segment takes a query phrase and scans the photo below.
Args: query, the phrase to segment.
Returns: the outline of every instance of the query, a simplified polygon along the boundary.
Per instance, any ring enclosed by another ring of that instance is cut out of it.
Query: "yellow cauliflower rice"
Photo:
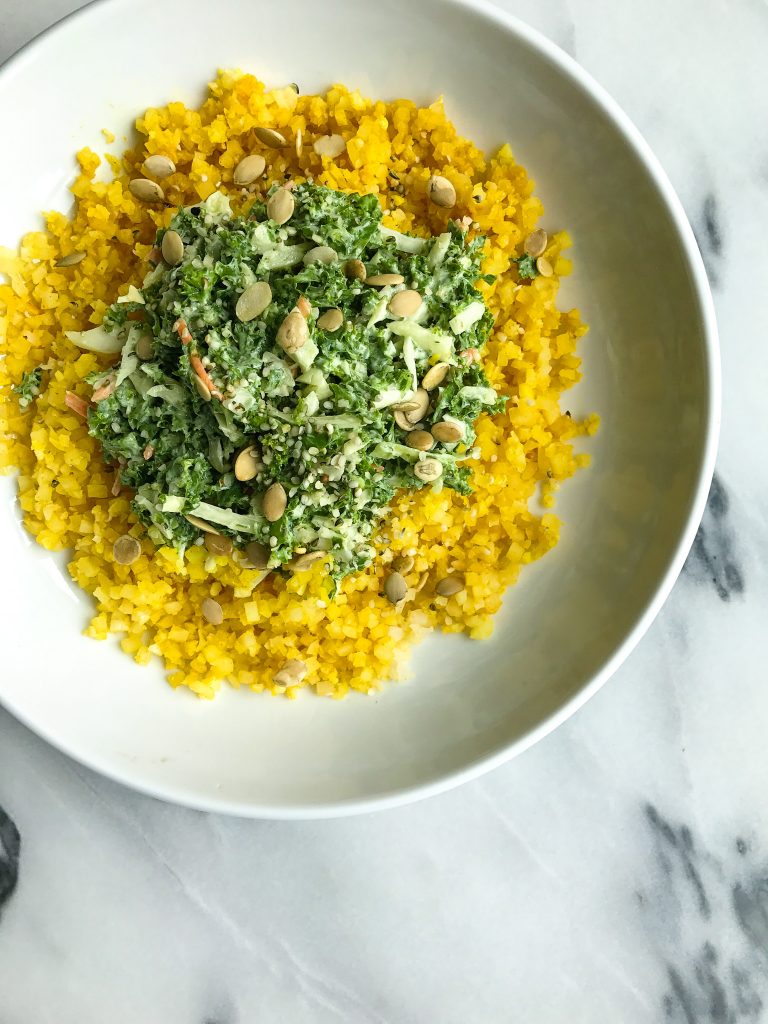
[[[549,235],[538,277],[521,281],[516,261],[544,211],[529,179],[506,145],[490,159],[454,130],[439,101],[425,108],[408,101],[372,101],[337,84],[324,95],[300,95],[291,87],[269,90],[253,76],[220,72],[199,111],[176,102],[148,111],[135,122],[144,146],[107,159],[112,175],[96,174],[101,159],[88,149],[77,154],[81,170],[72,187],[74,213],[46,213],[46,230],[25,236],[18,253],[0,249],[0,469],[18,469],[18,491],[26,528],[45,549],[72,551],[69,573],[96,603],[87,635],[99,640],[116,633],[124,650],[142,665],[161,658],[169,682],[211,699],[223,682],[294,696],[302,685],[339,698],[351,689],[368,692],[407,673],[409,645],[435,628],[481,640],[490,636],[503,595],[523,566],[547,553],[557,542],[560,524],[554,513],[537,514],[528,507],[537,496],[550,509],[559,484],[589,460],[574,450],[573,439],[596,430],[596,416],[578,422],[560,407],[561,395],[580,378],[577,341],[585,332],[577,311],[561,312],[555,307],[559,278],[569,271],[566,233]],[[472,229],[487,236],[483,272],[496,278],[479,286],[496,321],[482,356],[491,386],[509,398],[504,413],[479,419],[471,496],[447,489],[404,492],[395,501],[377,536],[378,556],[366,570],[343,579],[336,599],[328,599],[322,564],[288,578],[243,567],[240,560],[193,545],[182,557],[171,547],[156,548],[131,510],[129,495],[113,492],[114,476],[85,424],[66,404],[65,393],[81,391],[84,377],[109,365],[105,357],[77,349],[63,334],[96,325],[115,298],[143,280],[157,229],[168,226],[176,207],[193,205],[218,190],[229,194],[234,206],[289,178],[379,197],[386,226],[405,233],[437,235],[450,217],[471,219]],[[171,157],[176,169],[162,183],[169,206],[142,204],[128,189],[150,155]],[[246,191],[233,185],[233,170],[246,154],[263,153],[268,172]],[[409,588],[404,603],[393,606],[383,594],[383,582],[398,556]],[[450,179],[458,198],[450,211],[428,201],[427,184],[433,174]],[[45,378],[40,396],[25,407],[12,387],[42,364]],[[126,533],[140,541],[142,554],[128,566],[116,563],[112,545]],[[280,671],[295,658],[307,671],[296,687]],[[289,144],[277,149],[264,145],[263,127],[278,130]],[[201,611],[211,597],[222,609],[224,621],[211,623]],[[441,597],[439,583],[450,575],[464,584],[458,592]],[[344,147],[322,144],[313,143],[324,136],[342,136]],[[65,266],[57,263],[72,253],[85,253]]]

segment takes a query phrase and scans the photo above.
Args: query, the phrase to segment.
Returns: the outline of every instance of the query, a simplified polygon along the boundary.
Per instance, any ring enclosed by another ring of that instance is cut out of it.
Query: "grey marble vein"
[[[15,889],[18,881],[20,850],[20,836],[15,824],[0,805],[0,908],[9,900]]]
[[[720,208],[717,198],[713,192],[709,192],[704,196],[699,215],[694,221],[694,231],[707,271],[711,286],[715,289],[719,288],[721,279],[720,270],[721,264],[724,258],[724,242]]]
[[[652,896],[642,893],[638,903],[643,916],[658,915],[649,928],[667,982],[662,1001],[665,1020],[677,1024],[742,1024],[764,1020],[768,985],[768,863],[756,856],[740,836],[716,851],[706,846],[689,825],[667,819],[654,806],[646,805],[643,812],[650,830],[662,879]]]
[[[728,602],[734,597],[743,595],[746,587],[745,570],[739,554],[735,531],[730,519],[730,509],[731,499],[720,474],[716,472],[713,479],[705,512],[683,572],[696,582],[710,582],[721,601]]]
[[[705,920],[710,918],[711,910],[709,900],[697,864],[697,857],[692,836],[689,828],[683,825],[676,828],[663,818],[653,805],[648,804],[645,808],[645,815],[655,835],[657,846],[657,856],[666,875],[671,876],[676,866],[682,869],[683,874],[693,890],[698,911]]]

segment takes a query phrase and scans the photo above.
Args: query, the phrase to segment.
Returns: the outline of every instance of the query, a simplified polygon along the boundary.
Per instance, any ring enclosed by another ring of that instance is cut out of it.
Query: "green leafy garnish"
[[[33,370],[23,373],[22,378],[19,384],[13,387],[13,391],[18,397],[19,405],[22,409],[26,409],[38,396],[40,392],[43,371],[41,367],[38,367]]]
[[[530,255],[526,254],[517,259],[518,268],[518,272],[521,279],[533,279],[540,275],[537,268],[535,258]]]

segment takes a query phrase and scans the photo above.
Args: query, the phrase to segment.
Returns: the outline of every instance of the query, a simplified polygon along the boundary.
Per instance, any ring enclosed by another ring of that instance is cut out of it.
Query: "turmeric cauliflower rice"
[[[373,102],[338,85],[323,95],[301,95],[294,86],[269,90],[251,75],[220,73],[199,111],[176,102],[148,111],[135,122],[143,144],[118,158],[80,151],[72,214],[46,213],[46,230],[26,235],[17,253],[0,248],[0,472],[16,471],[25,526],[45,549],[72,551],[69,572],[96,604],[86,635],[102,640],[113,634],[140,665],[160,658],[170,683],[211,699],[223,682],[294,697],[303,686],[334,698],[406,676],[409,646],[434,628],[487,639],[505,590],[525,566],[556,545],[561,524],[551,510],[560,483],[589,461],[572,443],[598,426],[595,415],[579,422],[560,406],[561,394],[581,378],[577,341],[586,332],[577,312],[556,309],[559,278],[569,272],[566,232],[545,233],[533,184],[506,145],[489,160],[447,120],[441,102],[420,108],[410,101]]]

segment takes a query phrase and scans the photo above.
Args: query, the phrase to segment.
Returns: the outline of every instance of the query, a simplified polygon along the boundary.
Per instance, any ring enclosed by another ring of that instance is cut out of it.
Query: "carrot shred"
[[[196,375],[208,389],[211,395],[220,399],[223,397],[221,393],[204,367],[198,355],[192,354],[190,357],[190,363]]]
[[[94,391],[92,397],[92,401],[97,403],[110,397],[115,392],[115,379],[110,379]]]
[[[221,400],[223,396],[205,369],[200,358],[195,352],[190,355],[190,363],[196,375],[199,379],[206,387],[212,396]],[[181,318],[175,322],[174,327],[184,345],[191,344],[193,340],[185,320]]]
[[[65,394],[65,403],[68,408],[83,419],[87,419],[89,404],[80,396],[68,390]]]
[[[188,329],[186,321],[181,317],[174,325],[174,329],[179,335],[181,341],[183,345],[191,344],[193,340],[192,336]]]

